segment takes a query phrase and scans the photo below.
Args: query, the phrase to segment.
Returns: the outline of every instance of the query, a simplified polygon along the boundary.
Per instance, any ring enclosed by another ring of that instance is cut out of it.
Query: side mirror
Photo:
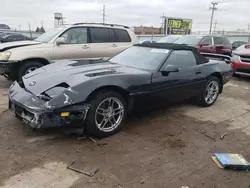
[[[205,42],[200,45],[202,47],[211,45],[210,44]]]
[[[61,46],[59,45],[65,44],[65,39],[61,37],[59,38],[57,38],[56,41],[56,45]]]
[[[170,74],[168,73],[175,72],[179,72],[179,70],[176,66],[172,65],[167,65],[166,68],[165,66],[162,72],[162,73],[164,76],[168,76]]]

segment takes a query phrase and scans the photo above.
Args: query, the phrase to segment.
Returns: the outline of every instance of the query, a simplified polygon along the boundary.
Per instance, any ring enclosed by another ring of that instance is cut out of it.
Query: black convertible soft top
[[[133,46],[139,46],[143,47],[156,48],[166,49],[173,50],[188,50],[192,51],[195,56],[197,63],[198,64],[203,64],[209,62],[209,59],[208,59],[198,52],[196,48],[189,46],[180,44],[166,43],[145,43],[141,44],[136,44]]]

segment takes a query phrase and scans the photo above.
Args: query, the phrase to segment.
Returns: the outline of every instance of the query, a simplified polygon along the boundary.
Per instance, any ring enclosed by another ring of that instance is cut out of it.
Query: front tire
[[[197,101],[198,105],[205,107],[208,107],[213,105],[216,101],[218,97],[220,92],[221,84],[218,78],[213,76],[207,81],[206,86],[203,92],[197,97]]]
[[[107,137],[112,135],[119,131],[124,120],[127,114],[127,105],[124,98],[119,93],[111,91],[100,91],[92,98],[91,102],[91,106],[89,112],[88,112],[85,125],[86,131],[93,135],[97,137]]]
[[[25,62],[23,65],[22,63],[20,67],[17,71],[17,80],[20,81],[21,81],[23,76],[45,65],[37,61],[27,61],[29,62]]]

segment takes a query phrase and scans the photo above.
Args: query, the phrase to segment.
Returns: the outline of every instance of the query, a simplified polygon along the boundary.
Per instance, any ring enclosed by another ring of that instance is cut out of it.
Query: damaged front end
[[[83,126],[89,109],[91,105],[75,103],[71,100],[70,96],[67,92],[71,93],[75,93],[69,88],[61,87],[57,87],[57,89],[49,90],[40,95],[36,96],[30,92],[24,87],[23,83],[14,82],[11,86],[9,90],[9,110],[12,115],[21,120],[33,128],[41,128],[58,127],[67,125],[74,126]],[[65,90],[66,92],[64,94],[65,98],[60,105],[50,104],[50,101],[57,95]]]

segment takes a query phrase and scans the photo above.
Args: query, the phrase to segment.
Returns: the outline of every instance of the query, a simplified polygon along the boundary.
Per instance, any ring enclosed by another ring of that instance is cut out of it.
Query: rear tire
[[[119,93],[111,91],[106,91],[102,90],[92,97],[90,110],[88,112],[87,117],[85,123],[85,128],[87,132],[97,137],[107,137],[112,135],[118,132],[120,129],[123,122],[126,117],[127,113],[127,105],[124,98]],[[109,105],[109,104],[114,104],[110,106]]]
[[[212,76],[207,82],[203,92],[198,96],[197,96],[196,100],[198,105],[204,107],[208,107],[213,105],[216,101],[219,95],[221,86],[220,80],[216,77]]]
[[[45,65],[44,64],[37,61],[29,61],[27,62],[26,62],[20,65],[19,69],[17,71],[17,81],[21,81],[23,76],[28,73],[32,72],[32,71],[41,67]]]

